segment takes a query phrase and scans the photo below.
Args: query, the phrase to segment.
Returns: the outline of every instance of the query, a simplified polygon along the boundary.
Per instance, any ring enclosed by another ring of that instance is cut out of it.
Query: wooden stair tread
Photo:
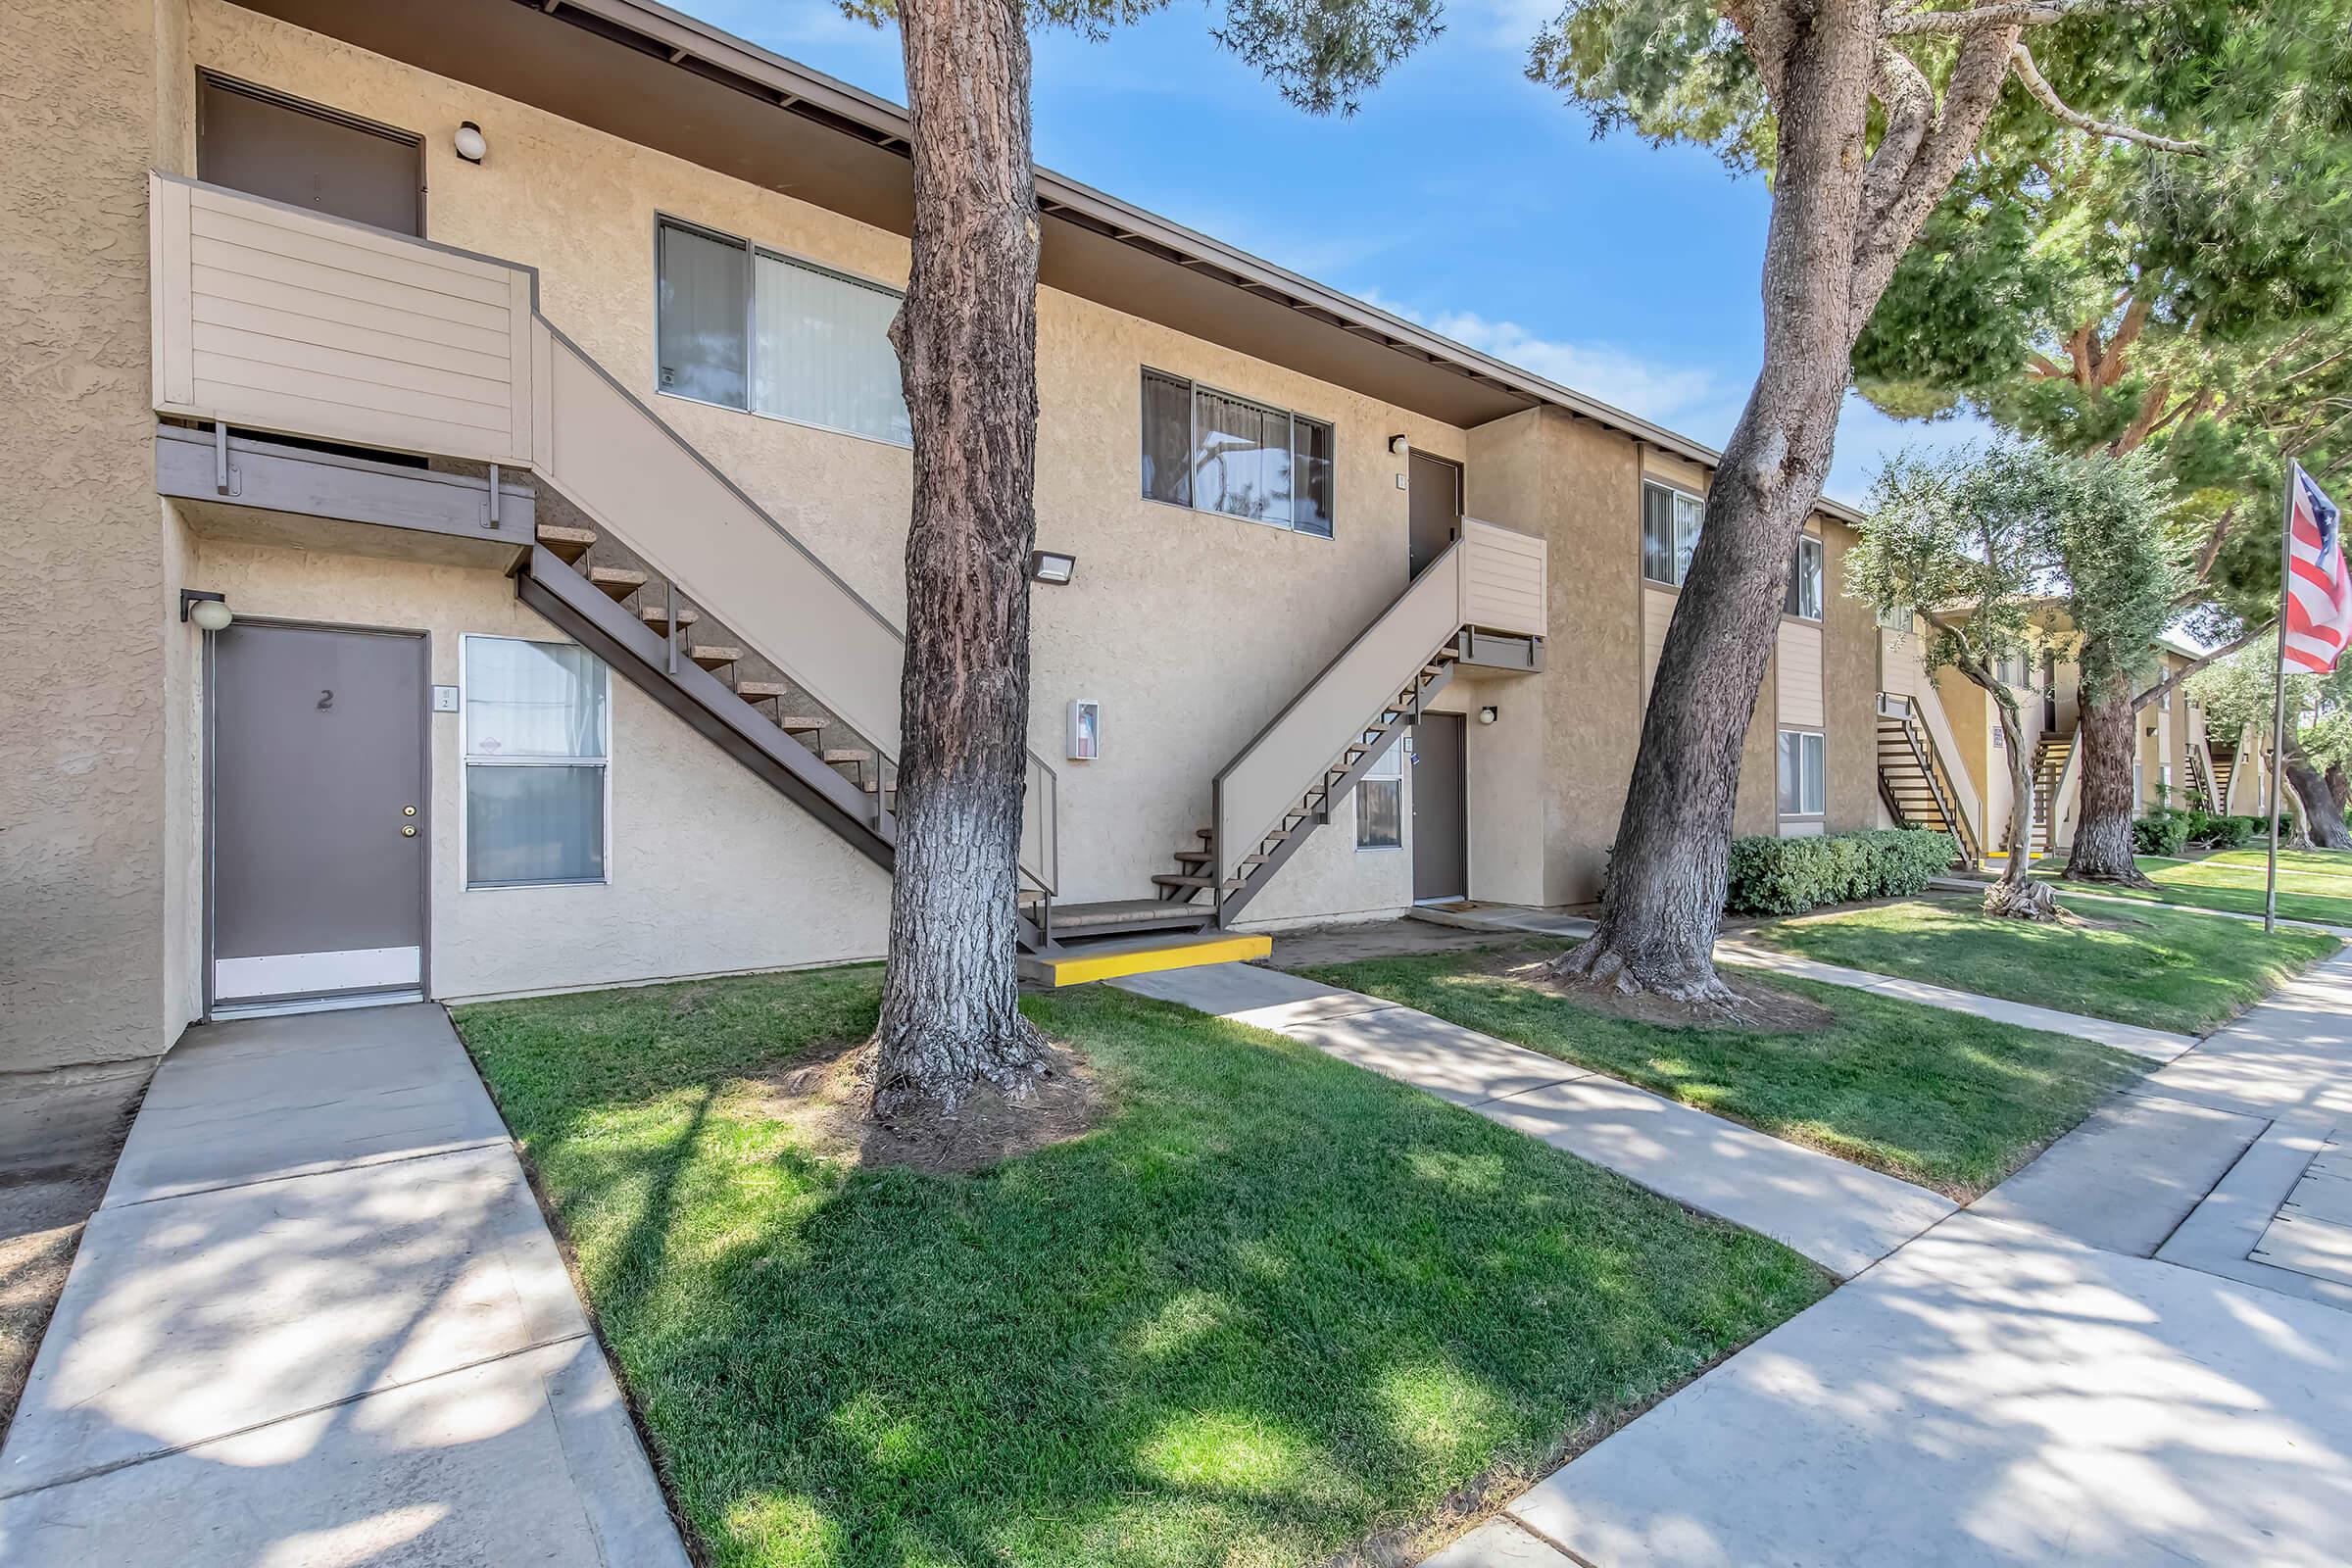
[[[793,689],[788,683],[754,680],[739,681],[735,688],[737,694],[747,701],[763,701],[784,696]]]
[[[818,717],[808,715],[783,715],[774,719],[779,727],[791,734],[806,734],[814,733],[822,729],[826,721]]]
[[[669,614],[664,607],[657,604],[640,609],[640,618],[653,627],[666,627],[669,623]],[[696,624],[700,620],[699,612],[691,609],[679,611],[675,623],[682,628]]]
[[[648,579],[645,572],[620,568],[591,567],[587,575],[590,583],[617,602],[645,585]]]
[[[685,651],[692,662],[706,669],[713,669],[740,662],[744,657],[742,649],[718,645],[692,645]]]
[[[863,763],[873,760],[874,754],[865,750],[847,748],[832,748],[821,753],[821,760],[829,763]]]
[[[575,564],[601,537],[593,530],[539,524],[534,532],[537,543],[567,564]]]

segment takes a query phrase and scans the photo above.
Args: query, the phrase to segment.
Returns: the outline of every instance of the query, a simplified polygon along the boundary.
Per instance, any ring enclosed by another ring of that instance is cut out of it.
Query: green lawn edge
[[[1093,1134],[967,1178],[842,1169],[732,1097],[729,1084],[871,1031],[879,970],[867,967],[475,1004],[454,1016],[567,1240],[599,1324],[669,1485],[714,1564],[1269,1565],[1320,1562],[1366,1537],[1440,1520],[1466,1486],[1518,1483],[1827,1293],[1827,1276],[1775,1242],[1680,1208],[1615,1175],[1284,1038],[1102,988],[1023,1000],[1038,1024],[1085,1054],[1117,1101],[1116,1114]]]

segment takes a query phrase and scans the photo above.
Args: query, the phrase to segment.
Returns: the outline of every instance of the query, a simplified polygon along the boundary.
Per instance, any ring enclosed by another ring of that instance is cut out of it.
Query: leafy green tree
[[[1764,364],[1711,485],[1699,544],[1661,653],[1613,853],[1609,898],[1595,936],[1559,962],[1561,976],[1700,1002],[1729,1001],[1710,960],[1725,880],[1741,747],[1776,636],[1787,564],[1826,478],[1855,344],[1898,267],[1954,183],[1973,169],[1985,128],[2003,111],[2046,117],[2067,147],[2134,142],[2173,158],[2200,151],[2147,106],[2129,74],[2098,75],[2079,63],[2142,55],[2157,37],[2153,7],[2129,0],[1985,0],[1945,9],[1877,0],[1570,0],[1532,49],[1529,73],[1589,109],[1598,127],[1710,145],[1735,169],[1767,171],[1774,190],[1763,270]],[[2043,72],[2044,61],[2064,81],[2082,76],[2089,93],[2063,98]],[[1994,203],[2024,194],[2020,186],[1987,180],[1982,190]]]
[[[2324,848],[2352,848],[2352,836],[2327,774],[2342,770],[2352,756],[2338,749],[2352,720],[2352,661],[2328,677],[2289,673],[2284,691],[2287,713],[2284,767],[2272,770],[2274,779],[2283,772],[2305,838]],[[2267,635],[2190,676],[2184,687],[2205,712],[2208,731],[2251,732],[2262,755],[2270,756],[2274,741],[2274,683],[2278,654],[2276,637]],[[2282,808],[2276,798],[2265,805],[2266,810]]]
[[[1848,589],[1886,614],[1920,614],[1932,630],[1926,654],[1930,667],[1952,666],[1989,695],[1998,710],[2011,776],[2010,852],[2001,882],[1986,896],[1987,912],[2049,919],[2056,907],[2046,889],[2026,879],[2033,801],[2032,753],[2014,691],[1996,673],[2005,658],[2060,647],[2082,667],[2085,693],[2128,684],[2170,615],[2180,577],[2165,552],[2161,512],[2162,486],[2145,460],[2068,456],[2039,444],[2014,441],[1933,460],[1899,456],[1881,472],[1861,540],[1848,554]],[[2089,774],[2086,758],[2082,789],[2131,790],[2128,759],[2121,782]],[[2128,807],[2124,864],[2131,864]],[[2132,710],[2108,708],[2129,725]]]
[[[1049,24],[1096,32],[1159,8],[1152,0],[847,0],[849,15],[900,25],[907,89],[914,216],[908,287],[892,330],[911,425],[913,497],[906,550],[906,634],[889,959],[877,1031],[872,1111],[883,1119],[955,1103],[975,1082],[1025,1095],[1042,1061],[1034,1032],[1018,1011],[1014,927],[1030,680],[1029,557],[1035,537],[1036,302],[1040,232],[1032,158],[1029,28]],[[1216,36],[1309,112],[1352,111],[1358,93],[1437,29],[1438,0],[1230,0]]]

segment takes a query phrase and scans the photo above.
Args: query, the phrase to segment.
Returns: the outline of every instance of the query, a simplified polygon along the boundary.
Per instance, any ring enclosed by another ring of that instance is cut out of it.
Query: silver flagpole
[[[2276,933],[2276,906],[2279,822],[2284,802],[2285,770],[2284,647],[2287,633],[2291,570],[2291,546],[2294,506],[2295,464],[2290,458],[2285,468],[2285,504],[2282,521],[2281,566],[2281,594],[2275,677],[2274,710],[2274,739],[2266,885],[2265,933]]]

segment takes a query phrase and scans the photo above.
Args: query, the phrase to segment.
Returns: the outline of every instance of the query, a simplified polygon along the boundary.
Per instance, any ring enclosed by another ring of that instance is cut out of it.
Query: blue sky
[[[1588,118],[1521,74],[1527,44],[1557,0],[1453,0],[1445,33],[1371,93],[1354,119],[1318,119],[1288,107],[1270,85],[1216,46],[1208,30],[1223,10],[1179,3],[1099,44],[1061,31],[1038,34],[1034,78],[1036,155],[1045,166],[1568,385],[1719,447],[1737,418],[1760,358],[1759,267],[1769,197],[1760,179],[1734,177],[1703,149],[1649,147],[1629,135],[1594,141]],[[874,30],[814,0],[671,0],[707,21],[895,102],[905,98],[896,29]],[[1973,433],[1961,424],[1900,425],[1849,397],[1829,494],[1859,503],[1881,457],[1909,443],[1944,445]]]

